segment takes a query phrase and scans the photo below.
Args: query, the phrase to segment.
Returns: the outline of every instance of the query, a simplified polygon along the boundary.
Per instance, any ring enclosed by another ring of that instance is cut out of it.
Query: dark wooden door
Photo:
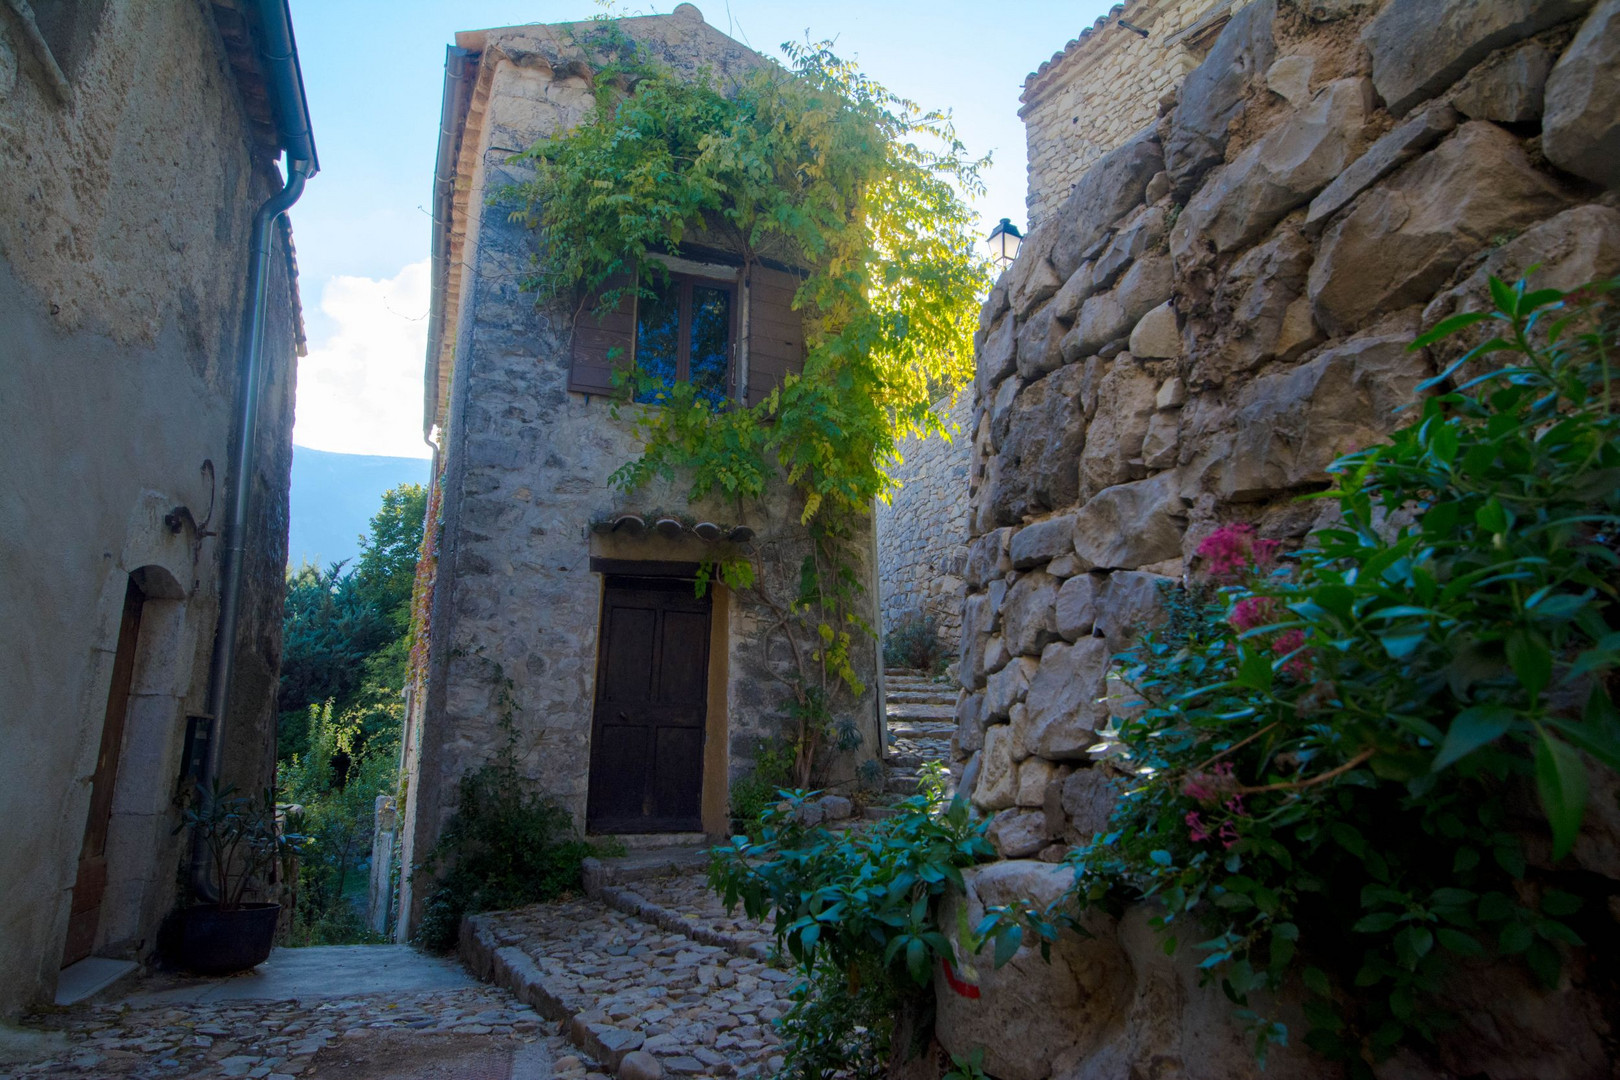
[[[700,831],[710,612],[709,597],[698,598],[690,580],[609,578],[603,601],[588,797],[588,830],[597,833]]]
[[[89,956],[93,948],[107,881],[106,850],[113,796],[117,777],[120,751],[133,678],[137,642],[144,595],[132,579],[127,585],[95,772],[92,779],[91,801],[81,848],[63,959],[64,968]]]

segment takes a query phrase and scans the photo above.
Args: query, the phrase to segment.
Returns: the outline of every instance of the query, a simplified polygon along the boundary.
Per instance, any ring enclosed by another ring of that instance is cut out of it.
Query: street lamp
[[[1009,218],[1002,218],[989,235],[987,242],[992,259],[1003,269],[1012,263],[1017,256],[1022,240],[1021,234],[1016,226],[1012,225]]]

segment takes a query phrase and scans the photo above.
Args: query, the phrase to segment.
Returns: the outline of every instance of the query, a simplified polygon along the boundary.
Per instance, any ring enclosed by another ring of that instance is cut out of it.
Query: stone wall
[[[1035,230],[981,311],[969,552],[955,752],[996,847],[1009,859],[1055,859],[1105,825],[1111,797],[1098,743],[1113,711],[1112,656],[1161,618],[1160,592],[1195,572],[1198,543],[1222,523],[1243,522],[1288,547],[1300,543],[1325,511],[1295,496],[1324,487],[1334,457],[1389,434],[1437,358],[1406,343],[1448,314],[1487,306],[1487,274],[1512,280],[1535,264],[1534,284],[1565,288],[1620,271],[1620,106],[1620,0],[1254,2],[1238,11],[1156,121],[1094,163]],[[1191,970],[1154,975],[1157,949],[1138,929],[1122,929],[1083,980],[1032,991],[1001,982],[1001,1009],[1025,1017],[1016,995],[1046,996],[1070,1011],[1064,1035],[991,1041],[986,1071],[1031,1080],[1179,1072],[1214,1078],[1252,1075],[1241,1032],[1208,1009]],[[1588,990],[1566,987],[1561,998],[1518,986],[1512,1009],[1489,1000],[1492,1023],[1442,1047],[1449,1075],[1599,1076],[1605,1050],[1593,1026],[1570,1020],[1555,1037],[1536,1033],[1534,1015],[1588,1016]],[[1268,1077],[1331,1076],[1296,1047],[1272,1058]],[[967,1053],[970,1039],[942,1023],[947,1049]],[[1092,996],[1117,975],[1124,995],[1104,1004]],[[1575,856],[1585,870],[1617,876],[1616,868]]]
[[[202,713],[216,621],[220,523],[225,513],[250,224],[256,206],[280,183],[248,115],[219,31],[206,6],[109,0],[68,64],[71,100],[58,98],[10,9],[0,9],[0,393],[9,443],[0,476],[0,570],[11,616],[0,622],[0,685],[5,688],[0,769],[0,1018],[50,1000],[56,982],[88,810],[126,584],[133,576],[146,595],[108,837],[108,881],[95,954],[145,960],[152,954],[159,923],[174,903],[182,856],[174,797],[188,714]],[[244,605],[223,781],[248,792],[269,784],[273,766],[296,354],[301,337],[287,233],[280,232],[271,262],[265,381],[245,570]]]
[[[936,620],[942,642],[949,653],[958,648],[966,552],[972,404],[971,392],[962,392],[953,406],[944,398],[934,406],[955,430],[950,442],[939,436],[908,440],[900,447],[905,460],[892,473],[901,486],[888,505],[879,503],[875,518],[878,543],[878,585],[882,600],[882,630],[886,635],[904,615],[919,611]]]
[[[1029,226],[1034,226],[1059,207],[1075,183],[1095,161],[1153,121],[1160,101],[1197,65],[1233,0],[1130,0],[1111,9],[1027,78],[1019,114],[1026,126],[1028,182],[1027,209]],[[1129,27],[1148,32],[1145,37]]]
[[[512,206],[485,197],[530,174],[509,152],[578,123],[593,105],[587,67],[568,27],[529,26],[460,36],[480,51],[479,72],[462,140],[456,232],[462,232],[460,306],[448,316],[455,360],[441,450],[443,519],[425,691],[413,696],[402,860],[407,867],[421,860],[454,810],[458,778],[491,758],[509,738],[502,721],[509,716],[520,769],[585,828],[603,574],[592,569],[591,558],[686,562],[739,553],[754,557],[775,596],[791,598],[809,539],[798,523],[802,504],[784,484],[753,507],[716,499],[688,506],[681,481],[624,494],[610,483],[611,473],[637,456],[639,444],[631,409],[567,388],[574,305],[540,305],[518,285],[535,249],[533,233],[509,219]],[[704,827],[715,834],[727,831],[727,783],[750,770],[761,741],[789,731],[781,677],[793,663],[768,606],[716,584],[704,788]],[[720,76],[760,58],[705,24],[689,4],[672,15],[623,20],[622,27],[686,70],[707,63]],[[858,751],[827,757],[826,782],[849,783],[859,761],[881,754],[876,689],[877,648],[865,641],[856,647],[856,666],[871,689],[838,709],[862,736]],[[745,546],[704,541],[688,530],[671,538],[652,528],[636,535],[592,528],[623,513],[748,525],[757,538]],[[422,886],[406,883],[401,896],[401,934],[409,935],[419,917]],[[869,531],[855,545],[863,552],[872,545]],[[876,618],[876,594],[864,616]],[[857,570],[870,583],[872,566]]]

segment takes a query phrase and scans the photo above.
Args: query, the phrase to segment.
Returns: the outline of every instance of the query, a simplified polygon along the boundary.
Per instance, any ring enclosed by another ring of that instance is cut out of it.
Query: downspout
[[[251,507],[260,396],[264,379],[263,350],[267,315],[269,267],[276,221],[300,198],[308,177],[316,173],[318,166],[286,0],[262,0],[257,4],[260,62],[275,115],[279,139],[288,163],[284,187],[258,207],[252,222],[247,282],[247,310],[240,358],[235,440],[230,449],[229,470],[231,496],[223,529],[219,616],[211,660],[206,711],[213,720],[198,778],[199,795],[205,812],[222,771],[240,615],[248,516]],[[193,888],[203,899],[214,899],[207,848],[198,836],[194,841],[191,872]]]

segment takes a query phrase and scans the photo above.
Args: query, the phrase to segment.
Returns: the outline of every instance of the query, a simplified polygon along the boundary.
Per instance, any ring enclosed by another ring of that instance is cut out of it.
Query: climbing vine
[[[589,22],[577,38],[596,63],[596,108],[581,124],[526,151],[535,175],[512,190],[541,250],[527,284],[545,301],[564,302],[578,311],[612,308],[632,289],[647,297],[667,271],[654,255],[677,255],[687,243],[728,250],[741,262],[745,279],[763,262],[798,267],[803,275],[792,305],[805,321],[806,353],[802,374],[789,374],[757,404],[713,403],[686,384],[665,385],[634,371],[622,375],[623,403],[656,389],[662,408],[633,408],[643,450],[613,475],[615,486],[632,491],[655,479],[684,481],[691,501],[711,496],[757,501],[782,480],[794,489],[812,550],[798,567],[768,571],[758,560],[728,560],[711,569],[735,588],[750,589],[792,641],[791,710],[800,720],[799,771],[806,781],[816,748],[836,739],[833,698],[863,691],[850,659],[855,640],[873,634],[859,612],[859,524],[895,485],[889,474],[901,438],[945,432],[931,400],[964,384],[971,375],[976,311],[988,283],[986,262],[974,253],[972,213],[963,196],[981,191],[980,166],[957,139],[949,118],[894,95],[820,44],[785,45],[788,67],[767,61],[736,77],[678,74],[653,61],[614,20]]]

